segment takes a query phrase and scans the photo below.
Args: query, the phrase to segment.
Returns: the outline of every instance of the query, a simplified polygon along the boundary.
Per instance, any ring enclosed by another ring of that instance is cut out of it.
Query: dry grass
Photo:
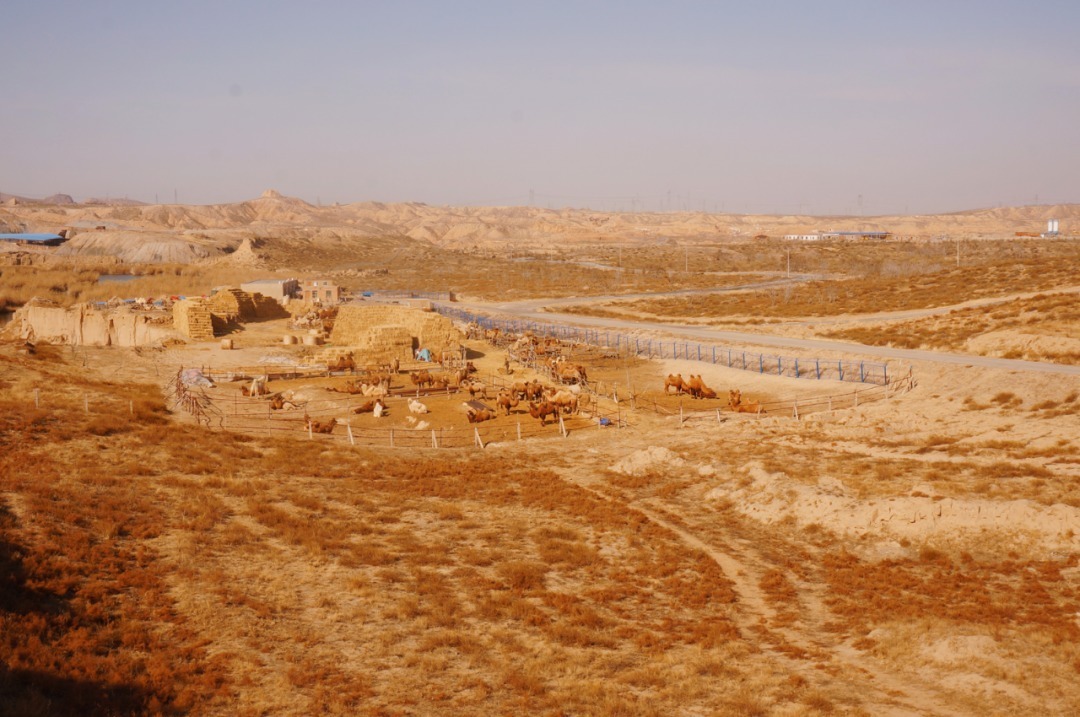
[[[874,327],[859,327],[827,332],[826,336],[873,345],[886,345],[898,347],[963,351],[972,350],[971,339],[993,332],[1012,331],[1024,337],[1039,336],[1043,337],[1070,336],[1071,328],[1080,323],[1080,314],[1075,293],[1055,293],[1008,301],[993,306],[953,310],[946,315]],[[1004,357],[1075,365],[1080,363],[1080,352],[1040,348],[1036,345],[1021,346],[1002,350],[974,347],[975,352],[983,354],[1001,353]]]
[[[967,264],[959,268],[932,263],[919,270],[882,270],[860,274],[849,269],[842,278],[738,293],[642,300],[600,306],[576,306],[573,311],[584,314],[630,313],[654,317],[660,320],[693,317],[740,319],[747,317],[825,317],[839,315],[932,308],[975,299],[1068,286],[1075,282],[1075,267],[1080,249],[1071,243],[1055,242],[1017,246],[999,242],[986,242],[979,245],[985,253],[969,259]],[[845,254],[849,259],[862,248],[848,245]],[[897,254],[902,254],[907,245],[890,245]]]

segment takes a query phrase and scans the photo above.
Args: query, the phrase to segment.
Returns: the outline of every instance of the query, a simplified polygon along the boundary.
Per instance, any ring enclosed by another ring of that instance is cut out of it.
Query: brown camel
[[[675,375],[669,374],[664,383],[664,393],[667,394],[669,387],[675,388],[677,394],[684,392],[685,384],[681,374]]]
[[[744,402],[741,394],[741,390],[735,389],[729,390],[729,406],[732,411],[739,413],[749,413],[762,414],[766,412],[759,402],[749,401]]]
[[[538,418],[542,426],[546,425],[546,417],[551,416],[558,417],[559,408],[555,405],[547,401],[537,404],[529,402],[529,414],[534,418]]]
[[[312,433],[331,434],[337,423],[337,418],[332,418],[328,421],[318,421],[310,418],[306,412],[305,415],[305,422]]]
[[[506,415],[510,416],[510,409],[519,406],[519,399],[516,393],[503,389],[499,394],[497,398],[497,408],[503,409]]]

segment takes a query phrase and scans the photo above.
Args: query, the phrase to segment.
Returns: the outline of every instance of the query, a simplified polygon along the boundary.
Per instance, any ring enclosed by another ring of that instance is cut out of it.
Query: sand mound
[[[636,451],[611,466],[611,470],[626,475],[641,476],[653,470],[686,466],[686,461],[666,447],[651,446],[648,448]]]

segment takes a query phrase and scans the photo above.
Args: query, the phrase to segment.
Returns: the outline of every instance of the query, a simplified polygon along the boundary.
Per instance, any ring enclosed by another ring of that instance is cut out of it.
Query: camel
[[[550,390],[545,392],[546,401],[552,403],[563,411],[563,413],[575,413],[578,408],[578,397],[571,392],[566,390]]]
[[[685,383],[681,375],[682,374],[675,375],[669,374],[664,383],[664,393],[667,394],[669,387],[674,387],[676,390],[676,394],[684,393]]]
[[[487,385],[477,380],[471,380],[461,386],[469,392],[471,397],[475,398],[476,394],[480,394],[482,398],[487,399]]]
[[[700,398],[703,385],[703,383],[700,376],[696,376],[691,374],[689,379],[684,386],[684,390],[693,398]]]
[[[484,409],[474,409],[470,408],[467,412],[467,418],[470,423],[477,423],[496,418],[497,412]]]
[[[375,413],[378,406],[380,416],[386,407],[380,398],[375,398],[377,399],[367,401],[362,405],[352,410],[354,414]]]
[[[741,390],[735,389],[729,390],[729,406],[733,412],[742,413],[749,413],[762,414],[766,412],[759,402],[743,402],[741,394]]]
[[[327,372],[342,371],[348,370],[351,374],[355,372],[356,366],[354,358],[352,353],[350,353],[339,357],[333,361],[327,363]]]
[[[415,387],[422,388],[426,386],[430,386],[433,384],[434,380],[429,372],[425,368],[425,370],[410,372],[410,378]]]
[[[504,390],[499,393],[497,400],[497,407],[505,410],[506,415],[510,416],[510,409],[518,406],[520,401],[520,400],[516,393],[511,391]]]
[[[410,413],[421,414],[429,413],[430,411],[428,407],[420,401],[413,399],[409,399],[408,406]]]
[[[281,393],[273,395],[270,399],[270,408],[273,410],[294,410],[300,407],[299,405],[284,397]]]
[[[265,380],[261,378],[255,378],[249,386],[241,386],[241,394],[244,396],[261,396],[269,394],[269,390],[266,385]]]
[[[546,420],[547,416],[558,416],[559,408],[550,402],[545,401],[538,404],[529,402],[529,414],[534,418],[538,418],[542,426],[546,425]]]
[[[307,413],[304,414],[305,421],[310,431],[314,433],[331,434],[337,423],[337,418],[332,418],[328,421],[318,421],[310,418]]]

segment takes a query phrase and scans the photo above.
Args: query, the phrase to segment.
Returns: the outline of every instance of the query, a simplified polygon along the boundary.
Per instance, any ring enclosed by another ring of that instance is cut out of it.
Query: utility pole
[[[787,251],[787,264],[786,275],[789,279],[790,277],[790,248],[787,248],[786,253]]]
[[[959,268],[960,266],[960,241],[957,237],[956,244],[956,267]]]

